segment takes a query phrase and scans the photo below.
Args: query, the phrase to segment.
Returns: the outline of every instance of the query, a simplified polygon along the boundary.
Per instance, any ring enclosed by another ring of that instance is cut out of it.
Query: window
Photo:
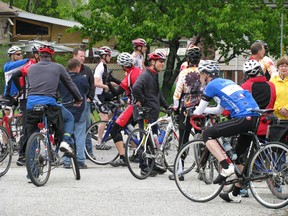
[[[20,20],[16,20],[16,35],[49,35],[49,30],[48,26],[43,25],[34,23],[26,22]]]

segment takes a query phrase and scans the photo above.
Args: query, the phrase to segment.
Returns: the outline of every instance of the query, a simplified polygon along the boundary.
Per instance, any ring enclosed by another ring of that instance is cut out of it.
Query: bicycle
[[[268,208],[282,208],[288,204],[288,188],[286,179],[288,172],[287,160],[288,153],[288,149],[283,143],[277,142],[268,142],[264,144],[260,143],[256,133],[259,123],[259,117],[258,122],[254,130],[247,133],[248,135],[252,137],[252,140],[243,161],[242,159],[244,167],[241,173],[235,165],[235,173],[237,177],[233,179],[228,178],[220,184],[213,184],[212,182],[217,176],[221,168],[222,167],[212,166],[210,162],[213,158],[206,146],[199,163],[197,163],[193,151],[195,145],[205,145],[202,140],[194,140],[185,144],[181,150],[177,154],[174,165],[174,176],[177,187],[185,197],[195,202],[207,202],[219,195],[225,185],[230,185],[235,183],[239,183],[244,187],[249,187],[253,196],[262,205]],[[270,186],[272,182],[281,192],[282,196],[276,196],[272,191]],[[265,116],[270,114],[275,110],[253,110],[263,116]],[[190,153],[186,155],[185,162],[185,167],[183,165],[181,155],[186,152]],[[185,181],[180,181],[179,177],[185,175]],[[208,169],[209,178],[205,178],[205,174]],[[235,164],[227,154],[228,158]]]
[[[35,105],[33,108],[33,112],[41,114],[41,121],[42,122],[38,123],[39,132],[34,132],[29,138],[27,144],[25,156],[26,158],[26,168],[28,173],[28,177],[34,185],[38,186],[42,186],[46,184],[50,176],[52,163],[55,165],[53,169],[61,165],[61,160],[64,156],[68,156],[71,160],[72,169],[76,180],[80,180],[80,172],[75,150],[75,146],[73,146],[73,154],[63,154],[62,157],[59,157],[59,148],[60,144],[54,140],[53,135],[53,130],[51,126],[48,121],[45,111],[47,110],[47,105]]]
[[[178,136],[176,132],[176,125],[174,116],[170,110],[165,116],[161,117],[153,123],[146,124],[145,129],[138,128],[132,131],[126,140],[125,149],[126,160],[129,170],[134,177],[141,180],[147,178],[153,170],[155,163],[162,167],[166,167],[169,171],[173,172],[173,167],[174,159],[178,150],[179,141],[178,140]],[[152,126],[161,124],[158,130],[165,130],[165,135],[161,141],[159,139],[156,141],[152,132]],[[147,122],[149,110],[151,109],[143,107],[142,110],[143,111],[142,115],[146,122]],[[143,161],[143,164],[136,163],[130,158],[137,158]],[[141,169],[145,169],[143,168],[146,167],[146,172],[141,174]],[[156,142],[160,144],[161,145],[157,145]]]
[[[113,161],[117,159],[119,155],[118,151],[110,134],[113,125],[116,120],[122,111],[122,104],[111,101],[109,101],[98,106],[102,113],[109,114],[113,112],[113,117],[108,121],[99,121],[92,124],[87,130],[85,140],[87,136],[91,137],[92,146],[93,150],[94,158],[89,154],[85,145],[85,153],[87,158],[94,163],[100,165],[106,165]],[[104,131],[100,145],[98,142],[98,127],[103,127]],[[127,128],[132,126],[131,124],[123,128],[124,136],[130,134],[130,130]]]

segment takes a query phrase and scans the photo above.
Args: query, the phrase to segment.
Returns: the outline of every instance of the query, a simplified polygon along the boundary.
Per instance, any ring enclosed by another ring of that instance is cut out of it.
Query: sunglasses
[[[21,56],[23,54],[21,53],[16,53],[13,55]]]

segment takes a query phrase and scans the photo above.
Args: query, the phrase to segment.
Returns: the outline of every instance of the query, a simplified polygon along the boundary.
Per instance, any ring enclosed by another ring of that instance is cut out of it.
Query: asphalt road
[[[0,178],[0,216],[49,215],[78,215],[116,215],[123,216],[129,215],[133,216],[152,215],[163,215],[168,216],[185,215],[202,216],[207,215],[236,216],[240,215],[251,216],[263,215],[268,216],[281,216],[288,215],[288,207],[278,210],[268,209],[262,206],[251,196],[242,200],[240,204],[223,202],[219,197],[207,203],[194,203],[183,196],[178,190],[174,181],[168,180],[168,173],[154,177],[150,177],[145,180],[138,180],[134,178],[126,167],[122,167],[100,166],[87,162],[88,170],[81,170],[81,181],[75,181],[72,170],[68,170],[61,167],[53,170],[47,184],[42,187],[37,187],[26,181],[26,171],[25,167],[17,167],[13,161],[12,166],[7,174]]]

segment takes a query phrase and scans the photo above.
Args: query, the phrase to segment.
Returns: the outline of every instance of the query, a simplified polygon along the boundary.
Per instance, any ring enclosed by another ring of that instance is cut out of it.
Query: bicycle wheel
[[[8,171],[11,165],[12,157],[12,151],[11,146],[9,143],[9,138],[7,130],[4,127],[0,126],[0,177],[5,175]]]
[[[173,172],[174,165],[174,161],[178,151],[179,145],[179,140],[178,136],[175,131],[173,131],[171,130],[168,135],[165,143],[161,145],[165,145],[163,147],[163,151],[164,163],[167,168],[170,172]]]
[[[75,155],[71,157],[71,164],[74,175],[76,180],[80,180],[81,177],[80,174],[79,164],[78,163],[76,154],[73,154]]]
[[[250,186],[251,192],[257,201],[264,206],[268,208],[278,209],[283,207],[288,204],[288,148],[284,144],[277,142],[272,142],[263,145],[253,156],[250,162],[248,170],[248,175],[251,179],[250,182]]]
[[[150,137],[145,130],[141,129],[135,129],[129,136],[127,139],[125,146],[125,150],[126,160],[128,167],[129,170],[134,177],[141,180],[147,178],[150,174],[151,173],[155,163],[155,152],[151,145],[152,142]],[[146,146],[146,151],[145,149]]]
[[[108,121],[100,121],[93,124],[88,128],[86,134],[86,138],[87,136],[91,137],[92,149],[88,149],[88,148],[85,144],[85,153],[88,158],[94,163],[95,163],[99,165],[105,165],[114,160],[117,159],[118,155],[118,151],[110,134],[110,133],[112,126]],[[98,139],[98,128],[100,127],[104,128],[104,132],[102,138],[102,142],[99,146]],[[94,157],[93,158],[91,154],[93,152]]]
[[[48,139],[42,134],[37,132],[32,134],[28,140],[26,150],[26,167],[28,174],[29,179],[31,180],[33,184],[37,186],[41,186],[45,185],[49,178],[51,170],[51,156],[50,147],[49,147],[46,139]]]
[[[214,199],[221,191],[224,185],[214,184],[211,182],[217,177],[218,173],[217,168],[218,170],[216,159],[208,151],[207,155],[206,160],[198,164],[197,164],[195,156],[195,145],[202,145],[205,143],[201,140],[194,140],[187,143],[180,149],[175,159],[174,168],[174,176],[176,184],[181,193],[187,198],[193,201],[198,202],[206,202]]]

